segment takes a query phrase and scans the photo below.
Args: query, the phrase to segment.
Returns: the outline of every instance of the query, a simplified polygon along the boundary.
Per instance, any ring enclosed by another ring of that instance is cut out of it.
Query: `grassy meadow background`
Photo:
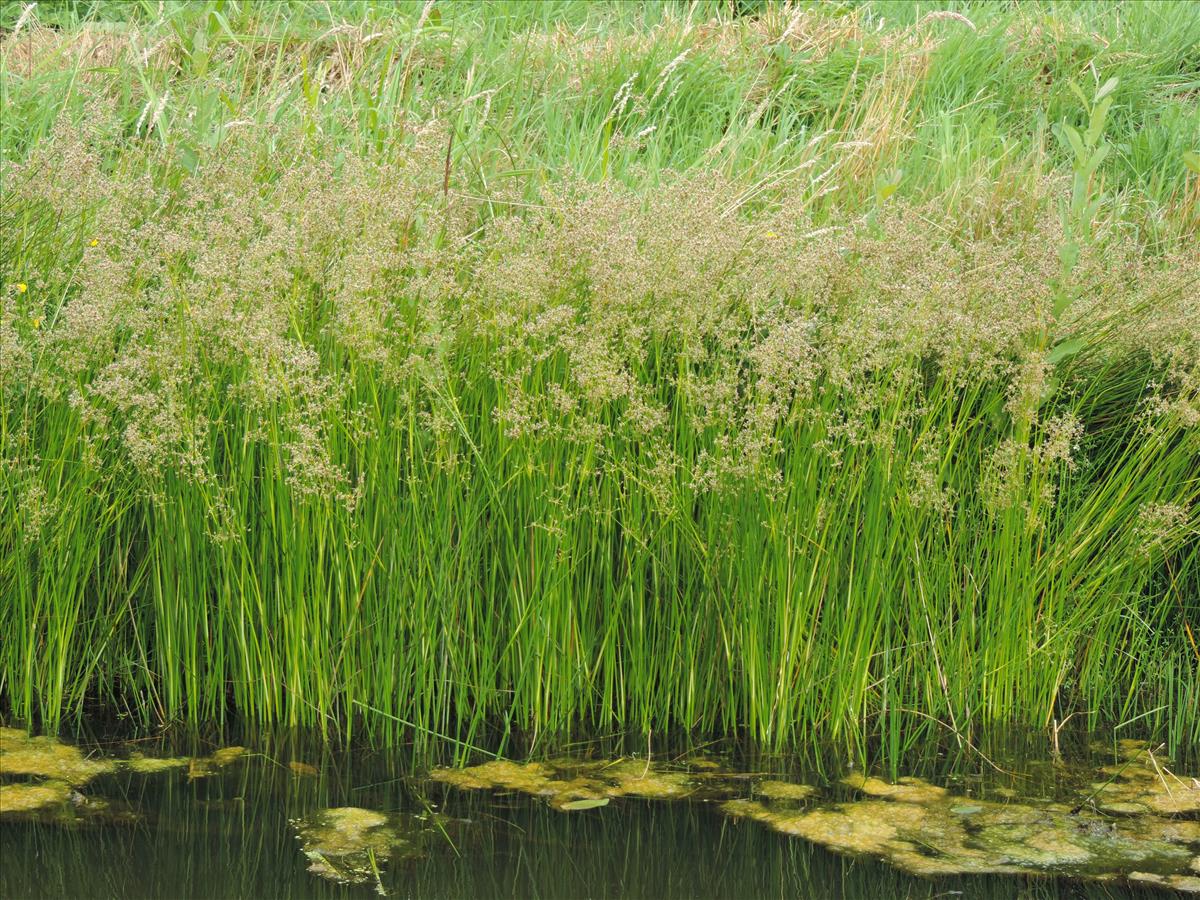
[[[1000,728],[1081,725],[1182,745],[1200,742],[1200,8],[1194,3],[750,3],[18,2],[0,1],[0,708],[53,729],[98,708],[146,724],[237,720],[311,726],[379,741],[447,736],[468,742],[623,731],[745,735],[774,748],[875,746],[892,759],[933,738],[978,743]]]

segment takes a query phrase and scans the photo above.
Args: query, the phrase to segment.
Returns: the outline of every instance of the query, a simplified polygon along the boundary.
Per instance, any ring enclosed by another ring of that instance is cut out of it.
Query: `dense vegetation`
[[[974,741],[991,726],[1081,723],[1183,743],[1200,741],[1200,103],[1200,4],[1065,4],[444,3],[80,3],[0,3],[0,164],[0,706],[51,726],[99,705],[145,722],[243,719],[480,741],[485,732],[737,731],[774,746],[877,741],[892,756],[936,733]]]

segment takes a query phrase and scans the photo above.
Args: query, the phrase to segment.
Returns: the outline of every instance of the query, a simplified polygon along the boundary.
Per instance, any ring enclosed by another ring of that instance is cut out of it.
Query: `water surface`
[[[1160,888],[1041,875],[913,877],[873,858],[839,854],[724,811],[719,799],[654,800],[623,796],[591,808],[561,811],[542,798],[514,789],[463,790],[431,779],[408,753],[339,752],[305,740],[256,739],[221,766],[193,762],[146,774],[123,765],[90,779],[53,813],[0,818],[0,895],[8,900],[51,897],[346,898],[378,896],[458,898],[525,897],[738,898],[851,897],[878,898],[1159,897],[1170,895]],[[1082,760],[1069,766],[1027,756],[1007,760],[1004,773],[983,762],[932,758],[913,771],[983,804],[1020,792],[1022,797],[1047,802],[1078,794],[1087,779],[1119,757],[1077,748]],[[361,884],[339,884],[315,872],[304,836],[325,810],[345,807],[382,815],[403,839]],[[707,752],[700,758],[745,777],[744,801],[759,802],[753,785],[765,778],[817,785],[827,802],[850,799],[853,792],[840,781],[854,770],[798,764],[795,760]],[[216,746],[149,743],[104,748],[108,756],[209,755]],[[677,757],[663,753],[650,762],[670,768]]]

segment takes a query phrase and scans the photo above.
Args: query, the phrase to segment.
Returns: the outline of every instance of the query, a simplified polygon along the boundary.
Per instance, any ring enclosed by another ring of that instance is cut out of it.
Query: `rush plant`
[[[618,730],[743,734],[772,747],[879,747],[893,759],[934,734],[965,745],[1009,725],[1050,728],[1066,719],[1183,745],[1200,741],[1196,637],[1200,627],[1200,257],[1188,156],[1139,163],[1138,134],[1192,152],[1196,125],[1176,91],[1195,71],[1200,12],[1185,3],[1159,28],[1160,5],[920,7],[772,5],[735,17],[726,5],[210,3],[179,5],[3,6],[0,235],[0,702],[9,714],[54,726],[100,707],[145,723],[241,720],[319,727],[331,734],[481,743]]]

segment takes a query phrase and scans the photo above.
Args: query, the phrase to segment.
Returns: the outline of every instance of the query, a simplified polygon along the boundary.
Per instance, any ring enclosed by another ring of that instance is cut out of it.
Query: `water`
[[[603,807],[560,813],[543,800],[512,791],[460,790],[413,774],[412,759],[396,753],[340,753],[307,741],[257,741],[250,753],[219,767],[184,766],[148,775],[121,769],[90,779],[50,821],[37,818],[0,820],[0,898],[346,898],[378,896],[434,898],[793,898],[800,897],[927,898],[942,897],[1023,898],[1168,896],[1163,890],[1050,877],[1000,876],[916,878],[878,861],[834,854],[805,841],[726,814],[717,801],[617,798]],[[350,807],[386,813],[407,840],[362,884],[337,884],[310,872],[300,834],[320,809]],[[1007,790],[1014,778],[980,765],[931,759],[924,773],[974,797]],[[1026,759],[1017,780],[1028,794],[1051,794],[1086,775]],[[733,768],[829,785],[833,776],[783,759],[724,759]],[[149,756],[181,750],[156,744],[141,746]],[[212,746],[182,751],[210,753]]]

